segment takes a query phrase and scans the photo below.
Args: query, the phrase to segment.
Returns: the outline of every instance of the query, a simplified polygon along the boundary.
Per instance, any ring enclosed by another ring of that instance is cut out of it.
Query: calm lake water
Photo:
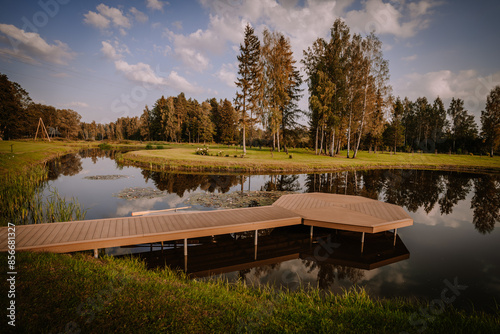
[[[309,285],[337,293],[355,284],[365,287],[373,297],[412,297],[441,300],[443,289],[450,298],[450,286],[461,285],[452,306],[468,309],[473,302],[475,309],[491,310],[500,300],[500,232],[498,226],[500,218],[500,174],[477,174],[439,171],[403,170],[386,170],[354,171],[318,174],[274,175],[231,175],[185,174],[150,171],[135,167],[125,167],[115,163],[113,151],[92,150],[65,156],[50,163],[50,186],[57,188],[61,195],[77,198],[87,210],[86,219],[130,216],[133,211],[156,210],[185,206],[185,202],[193,193],[268,190],[282,190],[300,192],[322,192],[364,196],[396,204],[405,208],[414,220],[413,226],[400,229],[394,246],[392,233],[368,235],[362,253],[360,247],[360,234],[316,229],[313,242],[309,238],[309,229],[298,226],[260,232],[256,258],[253,242],[253,233],[221,236],[216,236],[215,241],[209,238],[190,241],[187,271],[195,277],[205,277],[211,273],[232,281],[243,280],[251,285],[269,284],[277,288],[285,287],[292,290]],[[107,254],[120,255],[133,253],[144,259],[149,267],[166,266],[185,269],[182,245],[171,242],[164,244],[164,251],[157,245],[151,250],[149,244],[141,247],[106,249]],[[166,196],[153,198],[123,199],[115,196],[122,190],[135,187],[151,188],[167,192]],[[97,175],[123,175],[127,177],[114,180],[92,180],[84,177]],[[201,206],[194,206],[189,210],[214,210]]]

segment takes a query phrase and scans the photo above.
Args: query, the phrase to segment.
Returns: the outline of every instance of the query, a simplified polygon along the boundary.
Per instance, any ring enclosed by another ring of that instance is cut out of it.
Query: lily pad
[[[192,195],[186,201],[187,204],[204,206],[214,208],[236,208],[260,206],[265,206],[270,205],[273,203],[283,195],[293,193],[288,191],[256,191],[242,192],[236,191],[238,192],[226,193],[200,193]]]
[[[84,179],[95,180],[113,180],[125,178],[129,178],[131,176],[125,175],[96,175],[92,176],[88,176],[84,177]]]
[[[167,196],[169,194],[165,191],[162,191],[154,188],[148,187],[144,188],[140,187],[133,187],[129,188],[125,188],[117,194],[113,194],[114,197],[130,200],[141,199],[147,198],[148,199]]]

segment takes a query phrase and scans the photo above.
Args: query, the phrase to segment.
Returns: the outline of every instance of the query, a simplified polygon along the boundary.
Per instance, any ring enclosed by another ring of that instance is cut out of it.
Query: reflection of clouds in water
[[[156,203],[164,203],[157,210],[173,208],[184,201],[184,198],[181,198],[174,194],[170,194],[168,195],[149,199],[149,198],[138,199],[132,200],[124,200],[117,204],[116,215],[118,217],[128,216],[133,212],[150,210],[154,209]]]
[[[318,270],[314,269],[310,274],[300,258],[279,263],[276,267],[266,266],[254,268],[245,276],[246,283],[252,285],[261,285],[265,284],[276,285],[276,284],[286,286],[291,289],[295,289],[300,285],[305,286],[309,285],[313,286],[317,286],[317,274]]]
[[[371,295],[380,296],[384,294],[382,292],[383,286],[387,286],[387,284],[394,285],[413,285],[409,279],[408,275],[409,269],[409,263],[405,262],[401,262],[390,265],[384,267],[378,268],[371,270],[364,270],[364,276],[361,280],[360,285],[364,286]]]
[[[83,170],[79,172],[79,175],[85,175],[90,173],[90,170],[83,169]]]
[[[453,212],[447,215],[441,215],[440,209],[438,205],[437,205],[427,214],[422,207],[418,209],[416,213],[410,215],[414,218],[415,223],[420,224],[431,226],[443,226],[453,228],[458,228],[470,225],[473,220],[473,213],[467,205],[457,205],[453,207]],[[468,194],[466,201],[470,201],[473,194]]]

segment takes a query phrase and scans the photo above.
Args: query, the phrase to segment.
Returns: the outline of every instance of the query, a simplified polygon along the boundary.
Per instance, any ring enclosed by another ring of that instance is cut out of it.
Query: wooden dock
[[[365,233],[375,233],[394,230],[395,241],[397,228],[413,225],[413,220],[402,208],[395,205],[357,196],[317,193],[284,195],[271,206],[209,211],[188,212],[140,217],[131,217],[16,226],[15,230],[16,250],[44,251],[61,253],[90,250],[94,250],[96,255],[98,249],[184,239],[184,255],[187,255],[187,239],[240,232],[255,231],[255,244],[257,244],[257,230],[302,224],[311,227],[311,238],[314,226],[358,232],[362,233],[361,241],[363,244]],[[7,242],[8,228],[3,226],[0,230],[0,251],[7,251]]]

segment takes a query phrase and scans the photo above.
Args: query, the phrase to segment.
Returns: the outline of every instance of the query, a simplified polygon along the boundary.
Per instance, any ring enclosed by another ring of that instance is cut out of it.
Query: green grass
[[[29,141],[0,141],[0,173],[4,173],[8,171],[16,171],[28,168],[35,164],[39,164],[52,159],[56,157],[79,149],[91,146],[91,144],[84,142],[69,142],[55,141],[51,142],[43,141]]]
[[[336,333],[398,333],[402,331],[416,333],[423,325],[415,326],[410,322],[414,313],[419,314],[419,309],[428,305],[399,299],[379,300],[370,298],[363,289],[353,289],[341,295],[325,294],[316,289],[293,292],[276,292],[269,288],[250,288],[241,283],[231,284],[220,281],[202,282],[188,279],[169,270],[147,271],[143,263],[130,259],[118,259],[107,257],[96,259],[84,254],[66,255],[25,252],[17,254],[16,308],[17,312],[17,332],[57,333],[66,332],[101,333],[157,333],[161,332],[198,333],[243,333],[247,332],[270,333]],[[426,333],[494,333],[500,330],[500,313],[492,314],[459,311],[448,306],[442,314],[436,315],[433,321],[427,321]],[[6,257],[3,253],[0,260],[6,263]],[[2,286],[7,289],[6,280],[2,280]],[[3,297],[2,308],[6,308],[6,301]]]
[[[242,150],[234,147],[211,145],[208,156],[195,154],[196,149],[203,145],[185,144],[183,145],[172,145],[170,150],[154,150],[129,152],[123,155],[125,161],[130,163],[147,166],[154,166],[164,169],[193,170],[228,171],[263,172],[317,172],[338,170],[342,169],[393,168],[449,169],[462,170],[500,171],[500,157],[494,157],[463,155],[404,153],[391,154],[387,153],[369,153],[364,151],[358,152],[357,159],[347,159],[345,150],[335,157],[316,155],[312,150],[302,149],[295,149],[289,150],[289,154],[282,152],[271,152],[267,147],[261,150],[257,148],[247,149],[247,154],[242,158]]]

